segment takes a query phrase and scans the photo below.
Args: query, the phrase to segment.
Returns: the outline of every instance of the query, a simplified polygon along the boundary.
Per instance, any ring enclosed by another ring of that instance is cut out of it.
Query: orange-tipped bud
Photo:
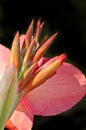
[[[26,70],[26,72],[25,72],[23,77],[25,78],[23,79],[29,78],[32,73],[33,72],[35,67],[36,67],[37,63],[36,61],[31,67]]]
[[[17,32],[14,38],[12,45],[10,57],[10,64],[14,64],[18,71],[20,67],[20,51],[19,38],[19,32]]]
[[[33,62],[35,62],[39,60],[43,55],[44,57],[44,55],[47,51],[51,45],[54,41],[58,33],[56,33],[51,37],[39,48],[34,57]]]
[[[24,92],[25,94],[35,88],[41,85],[42,84],[55,73],[62,63],[63,61],[63,59],[58,59],[60,60],[57,60],[53,62],[45,68],[41,70],[36,74],[35,75],[29,82],[24,89]]]
[[[39,38],[43,29],[44,23],[46,22],[42,22],[41,24],[40,18],[37,23],[36,36],[35,35],[36,39],[37,42]]]
[[[35,38],[34,38],[28,48],[25,55],[23,62],[23,66],[28,63],[28,62],[30,59],[32,52],[33,54],[33,49],[36,43],[35,40]]]
[[[26,43],[26,47],[28,47],[31,41],[32,36],[33,32],[34,25],[34,21],[33,19],[26,33],[25,42]]]
[[[24,86],[25,88],[28,81],[31,77],[32,73],[33,73],[36,66],[37,66],[37,62],[35,62],[31,67],[26,70],[23,76],[23,80],[21,82],[22,82],[22,86],[21,83],[19,84],[21,85],[19,91],[23,90]]]

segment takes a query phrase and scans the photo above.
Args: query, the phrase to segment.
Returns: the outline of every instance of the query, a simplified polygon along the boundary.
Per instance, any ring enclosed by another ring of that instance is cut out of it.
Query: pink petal
[[[28,107],[28,112],[27,109],[20,103],[17,108],[14,112],[9,120],[11,121],[14,126],[15,129],[15,127],[19,130],[31,130],[33,123],[33,113]],[[9,125],[8,127],[10,127]]]
[[[49,61],[50,58],[43,57],[39,60],[38,65],[40,67],[48,61]]]
[[[68,110],[71,108],[81,100],[84,96],[86,92],[86,84],[85,77],[80,70],[73,66],[73,65],[66,63],[64,63],[58,70],[56,74],[44,83],[44,84],[30,92],[25,98],[24,96],[23,103],[28,107],[26,102],[25,101],[29,102],[29,103],[33,104],[34,112],[35,114],[40,115],[46,115],[44,116],[59,114]]]
[[[3,75],[8,64],[9,64],[10,50],[4,46],[0,44],[0,80]]]

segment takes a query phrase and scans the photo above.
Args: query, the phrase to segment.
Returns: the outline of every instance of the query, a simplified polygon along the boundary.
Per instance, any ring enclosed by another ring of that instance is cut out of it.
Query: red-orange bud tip
[[[63,54],[62,54],[58,57],[58,61],[60,58],[62,62],[61,63],[61,64],[66,60],[67,56],[64,52]]]

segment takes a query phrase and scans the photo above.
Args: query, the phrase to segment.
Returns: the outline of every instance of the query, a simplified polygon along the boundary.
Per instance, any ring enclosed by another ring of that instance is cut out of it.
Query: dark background
[[[10,0],[0,0],[0,43],[1,43],[9,47],[11,46],[11,43],[14,36],[17,30],[21,33],[25,33],[30,23],[33,18],[34,18],[36,22],[40,17],[44,22],[45,20],[45,33],[47,33],[50,35],[58,31],[59,32],[59,36],[58,37],[50,48],[48,52],[48,56],[53,56],[58,55],[62,53],[66,53],[68,57],[66,61],[70,62],[79,68],[80,68],[83,73],[86,74],[86,23],[86,0],[58,0],[55,2],[54,0],[52,1],[30,1],[14,0],[16,1]],[[61,114],[57,116],[45,117],[35,116],[34,127],[33,125],[33,130],[39,130],[46,129],[44,130],[51,129],[56,129],[61,130],[65,129],[76,130],[86,130],[86,98],[84,98],[81,102],[77,104],[74,108],[65,113]]]

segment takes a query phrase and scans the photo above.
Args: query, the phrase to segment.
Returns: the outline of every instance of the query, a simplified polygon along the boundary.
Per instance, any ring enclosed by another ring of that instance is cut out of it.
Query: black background
[[[45,23],[46,32],[51,35],[52,34],[58,31],[59,32],[59,36],[54,43],[52,47],[52,49],[48,50],[53,54],[51,55],[56,55],[60,53],[64,52],[68,55],[69,59],[76,63],[80,68],[81,66],[82,71],[86,72],[86,62],[85,58],[86,54],[86,12],[86,4],[85,0],[79,1],[81,0],[57,0],[56,2],[54,1],[22,1],[14,0],[16,1],[10,0],[1,0],[0,8],[1,12],[0,17],[1,15],[0,22],[0,36],[6,38],[4,39],[9,41],[3,42],[8,45],[10,45],[13,37],[15,34],[17,30],[21,33],[25,33],[32,19],[34,18],[36,22],[39,18],[43,19],[41,20],[46,22]]]
[[[80,68],[83,73],[86,74],[86,4],[85,0],[61,0],[53,1],[55,0],[49,1],[29,1],[31,0],[26,1],[14,0],[16,1],[10,0],[0,0],[0,41],[1,43],[6,45],[6,46],[10,47],[11,45],[12,40],[17,30],[21,33],[25,33],[30,23],[33,18],[34,18],[36,22],[40,17],[44,22],[45,20],[45,33],[47,33],[50,35],[58,31],[59,32],[59,36],[58,37],[50,48],[48,52],[50,56],[53,56],[58,55],[62,53],[66,53],[68,57],[66,61],[70,62],[79,68]],[[35,116],[33,130],[39,130],[46,129],[44,130],[51,129],[55,129],[61,130],[65,129],[76,130],[86,130],[86,98],[85,98],[78,104],[72,109],[65,113],[61,114],[57,116],[45,117]]]

